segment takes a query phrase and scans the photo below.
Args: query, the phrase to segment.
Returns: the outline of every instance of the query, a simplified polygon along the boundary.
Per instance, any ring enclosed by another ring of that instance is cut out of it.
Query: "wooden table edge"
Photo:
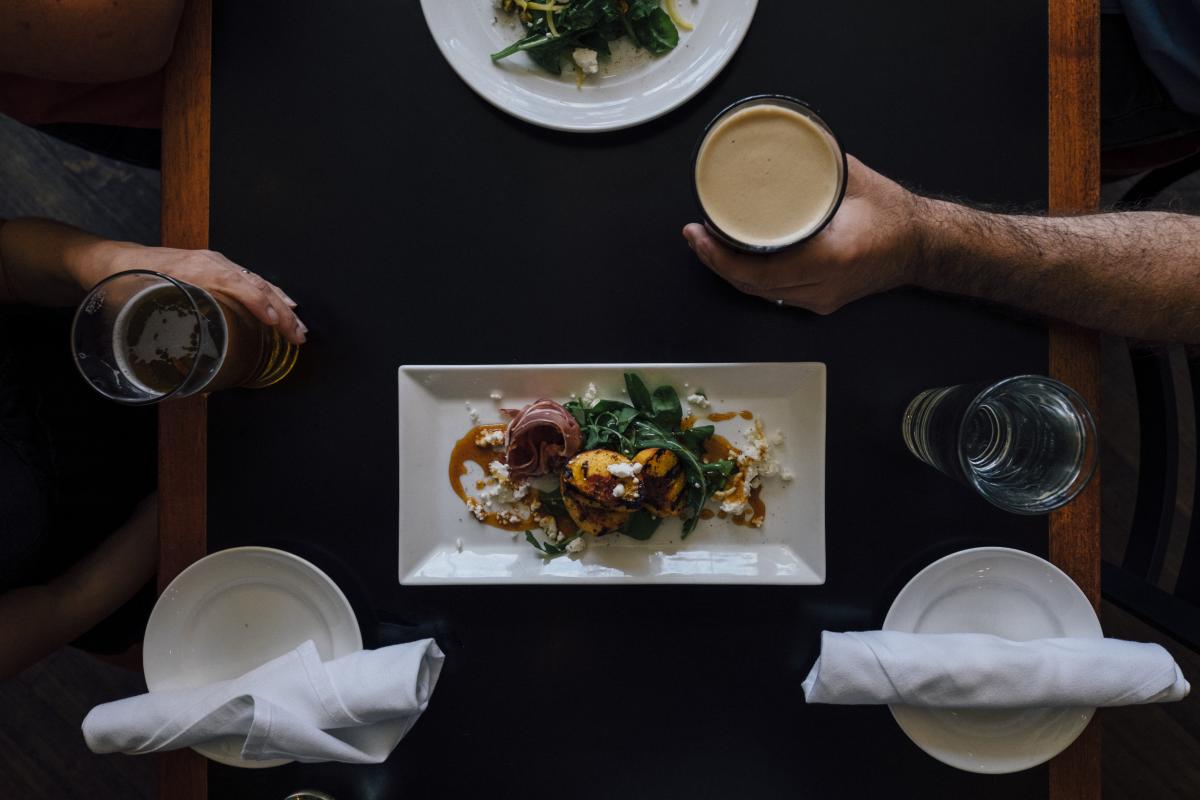
[[[1100,145],[1099,0],[1049,0],[1049,88],[1048,107],[1049,211],[1057,215],[1096,211],[1100,199]],[[1081,587],[1098,611],[1100,600],[1100,537],[1101,477],[1098,472],[1088,487],[1069,506],[1052,514],[1049,525],[1049,558]],[[1062,325],[1052,326],[1050,340],[1050,374],[1079,391],[1098,417],[1100,412],[1100,348],[1097,334]],[[1081,736],[1049,765],[1050,800],[1098,800],[1101,794],[1100,727],[1095,717]]]
[[[212,0],[187,0],[177,33],[174,49],[165,71],[162,130],[161,235],[163,245],[200,250],[208,246],[210,201]],[[207,470],[206,399],[201,396],[164,403],[159,407],[158,470],[160,552],[158,582],[160,593],[180,571],[206,554]],[[160,754],[160,796],[174,800],[207,800],[207,760],[188,748]]]
[[[211,98],[212,0],[188,0],[167,69],[163,113],[162,166],[162,244],[195,249],[208,247],[211,138]],[[1079,213],[1096,209],[1099,197],[1099,0],[1049,0],[1049,208],[1052,213]],[[160,591],[183,569],[206,554],[206,405],[203,397],[163,404],[159,409]],[[1069,507],[1052,515],[1049,524],[1050,559],[1074,579],[1098,608],[1100,591],[1100,475]],[[1050,374],[1077,389],[1098,414],[1100,394],[1099,346],[1095,333],[1054,325],[1050,334]],[[1050,800],[1093,799],[1100,797],[1100,727],[1093,723],[1072,746],[1050,763]],[[207,799],[207,761],[189,749],[161,754],[161,795],[179,800]]]

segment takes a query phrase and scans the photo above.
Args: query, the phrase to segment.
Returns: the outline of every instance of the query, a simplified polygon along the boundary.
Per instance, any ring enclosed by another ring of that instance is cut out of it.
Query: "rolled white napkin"
[[[832,633],[822,633],[821,653],[802,686],[808,703],[881,704],[966,708],[1077,707],[1113,706],[1181,700],[1191,689],[1170,654],[1159,645],[1108,639],[1058,638],[1019,642],[982,634],[917,634],[887,631]]]
[[[432,638],[422,641],[357,652],[323,664],[312,641],[239,677],[198,688],[144,694],[94,707],[82,723],[83,735],[92,752],[141,754],[192,746],[221,736],[245,737],[241,755],[247,760],[290,759],[306,762],[333,761],[362,764],[383,762],[427,706],[445,658]]]

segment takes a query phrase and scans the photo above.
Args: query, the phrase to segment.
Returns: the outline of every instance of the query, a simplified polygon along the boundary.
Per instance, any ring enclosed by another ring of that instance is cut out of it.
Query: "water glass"
[[[971,487],[996,506],[1017,514],[1042,514],[1067,504],[1085,487],[1096,469],[1098,448],[1096,429],[1092,414],[1081,397],[1069,387],[1045,376],[1025,375],[994,382],[953,386],[926,390],[911,400],[903,416],[902,431],[906,445],[917,458]]]

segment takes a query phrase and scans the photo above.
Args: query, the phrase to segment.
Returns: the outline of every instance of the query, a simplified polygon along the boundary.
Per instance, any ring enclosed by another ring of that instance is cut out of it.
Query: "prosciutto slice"
[[[511,412],[512,418],[506,430],[505,453],[510,475],[524,478],[545,475],[558,468],[578,452],[582,444],[582,434],[576,419],[561,404],[549,399],[540,399],[517,412]]]

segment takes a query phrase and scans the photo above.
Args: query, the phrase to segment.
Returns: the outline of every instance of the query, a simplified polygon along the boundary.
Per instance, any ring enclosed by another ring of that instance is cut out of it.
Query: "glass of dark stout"
[[[283,339],[274,328],[263,324],[236,301],[160,273],[144,270],[131,270],[112,275],[95,286],[79,306],[74,317],[71,334],[74,361],[81,375],[95,390],[113,401],[131,405],[143,405],[232,387],[261,388],[282,380],[295,366],[299,348]]]
[[[1067,504],[1089,483],[1097,464],[1098,443],[1094,418],[1083,399],[1071,388],[1046,376],[1024,375],[999,381],[929,389],[917,395],[909,404],[902,419],[902,433],[907,446],[917,458],[972,488],[993,504],[1009,512],[1021,514],[1043,514]]]

